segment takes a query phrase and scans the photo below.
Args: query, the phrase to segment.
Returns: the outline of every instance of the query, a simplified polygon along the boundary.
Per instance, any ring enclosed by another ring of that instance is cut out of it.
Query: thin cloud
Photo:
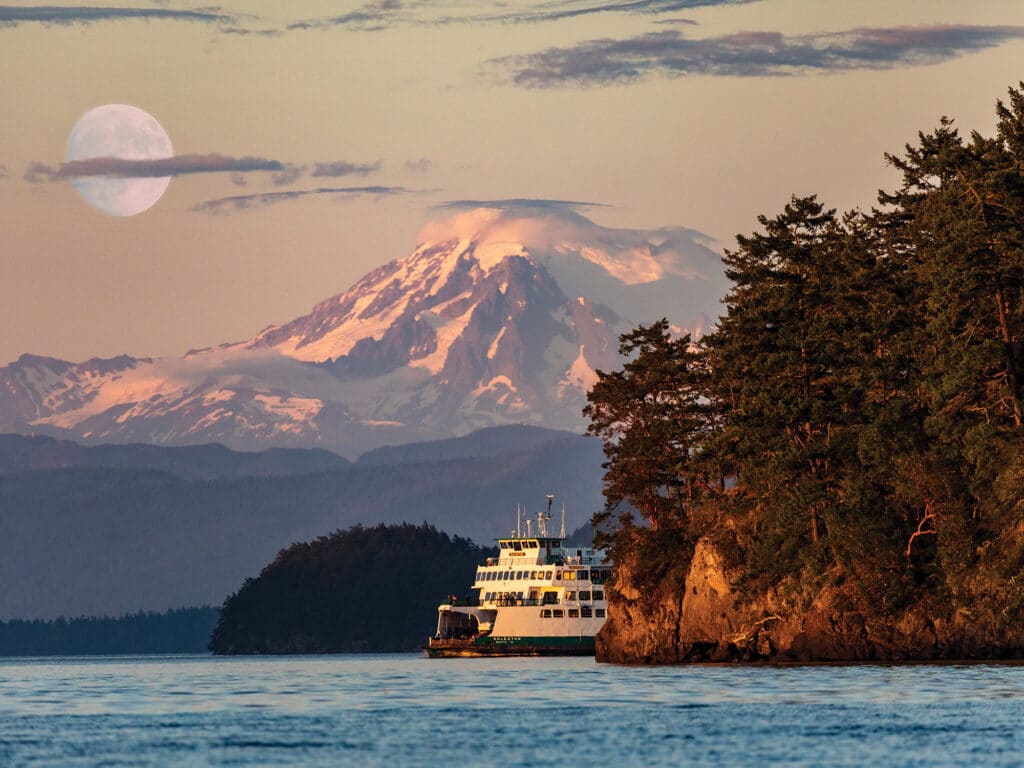
[[[403,187],[379,186],[363,186],[359,187],[325,187],[303,190],[293,190],[230,196],[205,201],[192,207],[193,212],[220,213],[228,211],[242,211],[311,196],[332,195],[347,197],[376,196],[381,197],[416,193]]]
[[[530,4],[518,10],[513,9],[487,13],[471,13],[430,17],[413,13],[410,8],[423,4],[405,3],[400,0],[382,0],[366,4],[353,11],[333,17],[296,22],[289,26],[288,30],[297,30],[342,28],[360,31],[378,31],[401,25],[438,26],[491,23],[500,24],[530,24],[557,21],[598,14],[617,13],[651,16],[713,6],[745,5],[760,0],[616,0],[611,2],[597,3],[574,0]]]
[[[434,164],[429,158],[424,157],[416,160],[409,160],[404,163],[404,166],[407,171],[419,173],[424,173],[428,172],[433,168]]]
[[[141,160],[134,160],[111,157],[100,157],[67,162],[54,167],[38,162],[31,163],[23,176],[29,183],[51,182],[93,176],[103,176],[119,178],[147,178],[218,172],[241,173],[257,171],[284,172],[289,166],[277,160],[254,157],[235,158],[217,154],[199,155],[194,153],[166,158]]]
[[[0,180],[5,180],[10,178],[9,172],[6,166],[0,164]]]
[[[294,165],[285,165],[281,170],[272,176],[272,183],[276,186],[286,186],[293,183],[301,177],[305,172],[305,167]]]
[[[749,77],[756,76],[783,76],[868,69],[885,70],[899,67],[934,64],[1024,38],[1024,26],[937,25],[912,27],[859,28],[838,32],[788,36],[778,32],[744,32],[712,38],[688,39],[678,30],[661,31],[621,40],[606,39],[589,41],[567,48],[552,48],[530,55],[498,58],[489,62],[503,80],[519,86],[540,88],[573,85],[602,85],[631,82],[655,75],[670,77],[697,75]]]
[[[347,161],[337,161],[316,163],[311,174],[312,177],[324,177],[333,178],[351,175],[364,176],[380,170],[383,163],[379,160],[372,163],[355,163]]]
[[[355,10],[336,16],[318,20],[311,20],[296,22],[288,26],[287,30],[327,29],[339,27],[362,31],[377,31],[385,29],[402,20],[403,16],[402,12],[404,4],[399,0],[379,0],[366,4]]]
[[[28,23],[38,23],[52,25],[88,24],[102,22],[136,19],[151,20],[169,20],[218,24],[235,22],[235,17],[221,13],[214,9],[181,10],[166,8],[112,7],[90,6],[41,6],[35,7],[13,6],[0,6],[0,27],[10,27]]]
[[[712,6],[745,5],[759,0],[628,0],[624,2],[610,2],[598,4],[561,3],[561,7],[552,8],[548,5],[519,12],[509,12],[473,17],[473,22],[486,21],[509,23],[534,23],[554,21],[607,13],[623,13],[650,16]]]
[[[696,26],[699,24],[696,20],[688,18],[671,18],[667,19],[662,19],[654,20],[653,23],[659,25],[691,26]]]
[[[594,202],[551,199],[516,198],[506,198],[508,199],[472,200],[467,199],[446,201],[433,206],[435,210],[473,210],[481,208],[490,208],[506,210],[557,211],[575,211],[598,207],[609,207],[605,204]]]

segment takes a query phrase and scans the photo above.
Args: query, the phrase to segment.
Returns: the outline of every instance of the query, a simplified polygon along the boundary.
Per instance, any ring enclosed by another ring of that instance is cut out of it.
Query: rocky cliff
[[[953,609],[946,605],[917,603],[896,614],[881,615],[870,606],[860,605],[853,591],[844,588],[842,574],[836,574],[814,595],[796,596],[780,588],[752,597],[741,597],[735,586],[739,573],[730,571],[723,556],[709,539],[701,538],[693,549],[692,559],[651,586],[639,583],[642,576],[636,562],[623,562],[618,569],[616,587],[610,591],[609,618],[596,641],[598,661],[618,663],[670,664],[705,662],[803,662],[1016,659],[1024,658],[1024,626],[1005,620],[1005,609],[980,599],[970,608]]]

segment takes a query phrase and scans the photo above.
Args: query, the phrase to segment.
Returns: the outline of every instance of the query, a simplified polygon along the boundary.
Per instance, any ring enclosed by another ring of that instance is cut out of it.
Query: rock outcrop
[[[597,661],[617,663],[674,664],[701,662],[800,662],[905,661],[1024,658],[1024,627],[1001,621],[996,608],[980,603],[971,610],[950,611],[946,607],[915,604],[895,615],[882,616],[857,604],[842,584],[825,586],[805,601],[783,595],[780,589],[742,600],[734,586],[738,574],[728,570],[721,555],[708,539],[698,540],[686,573],[666,576],[652,588],[637,586],[638,570],[631,561],[619,564],[616,587],[610,591],[609,620],[596,638]]]

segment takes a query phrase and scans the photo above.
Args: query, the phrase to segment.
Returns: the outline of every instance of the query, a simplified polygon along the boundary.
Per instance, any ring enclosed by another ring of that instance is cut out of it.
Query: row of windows
[[[584,570],[546,570],[488,571],[482,568],[477,570],[477,581],[504,581],[528,579],[543,580],[551,580],[553,575],[556,580],[566,580],[591,581],[595,583],[603,583],[609,573],[606,569]]]
[[[500,549],[511,549],[515,551],[521,551],[524,549],[535,549],[539,548],[539,542],[532,540],[526,541],[503,541],[499,542]],[[553,542],[554,546],[560,546],[560,542]]]
[[[565,591],[565,602],[574,602],[578,600],[584,602],[593,601],[601,601],[605,599],[603,590],[582,590],[577,593],[576,591]],[[516,592],[485,592],[482,599],[486,602],[497,600],[508,601],[523,600],[526,594],[522,591]],[[542,599],[545,604],[558,602],[557,592],[545,591]]]
[[[578,609],[542,609],[540,613],[540,618],[591,618],[592,616],[596,618],[605,618],[605,608],[597,608],[593,609],[585,606]]]

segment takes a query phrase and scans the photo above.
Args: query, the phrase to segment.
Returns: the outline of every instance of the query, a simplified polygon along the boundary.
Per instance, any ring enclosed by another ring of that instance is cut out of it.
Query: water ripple
[[[1017,726],[1024,718],[1024,667],[1011,665],[734,667],[712,666],[657,668],[599,666],[589,659],[517,659],[429,660],[412,654],[326,657],[214,658],[200,656],[33,659],[0,659],[0,765],[33,766],[162,765],[457,765],[479,763],[534,767],[582,762],[621,768],[637,765],[768,763],[791,765],[1017,765],[1024,743]]]

